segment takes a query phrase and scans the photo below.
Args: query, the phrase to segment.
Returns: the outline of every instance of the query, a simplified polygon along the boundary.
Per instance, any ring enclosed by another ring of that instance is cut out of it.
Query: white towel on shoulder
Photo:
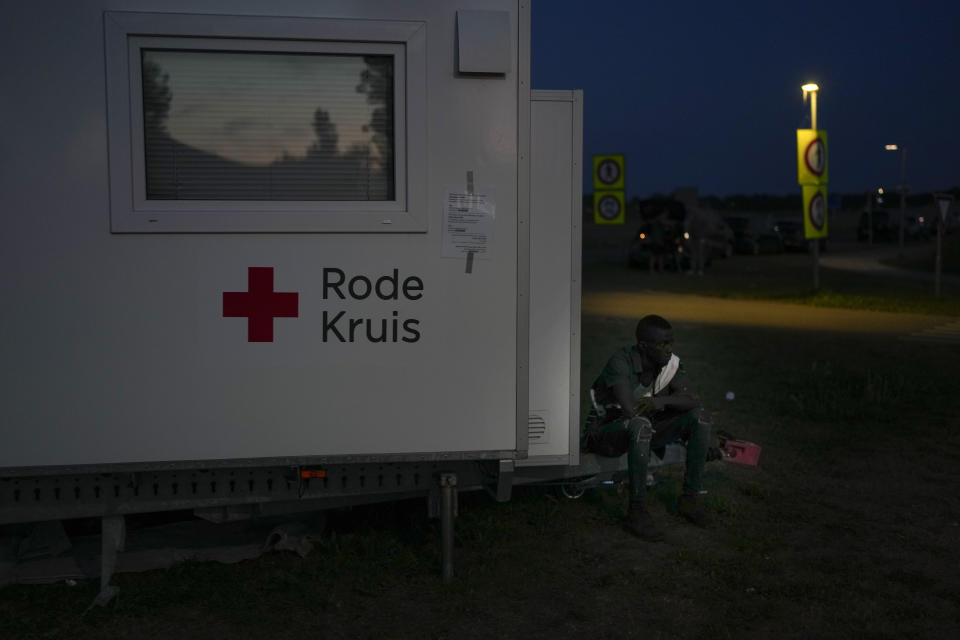
[[[678,356],[673,354],[667,364],[661,370],[654,382],[652,393],[648,391],[644,397],[647,397],[660,392],[663,389],[670,383],[678,370],[680,361]]]

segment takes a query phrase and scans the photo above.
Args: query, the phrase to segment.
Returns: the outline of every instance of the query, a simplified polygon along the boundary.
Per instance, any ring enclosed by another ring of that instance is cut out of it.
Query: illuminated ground
[[[583,295],[582,307],[584,315],[630,318],[638,318],[648,313],[657,313],[677,323],[692,323],[748,327],[752,326],[781,329],[830,331],[900,335],[905,336],[918,332],[952,324],[956,319],[948,316],[816,307],[804,305],[762,301],[720,298],[645,290],[637,292],[588,292]]]

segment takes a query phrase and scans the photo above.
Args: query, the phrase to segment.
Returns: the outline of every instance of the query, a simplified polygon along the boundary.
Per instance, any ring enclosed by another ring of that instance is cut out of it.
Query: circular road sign
[[[596,172],[598,180],[606,185],[611,185],[615,184],[620,180],[621,170],[618,162],[612,159],[604,159],[598,164]]]
[[[821,139],[818,137],[810,141],[804,152],[804,161],[807,168],[811,173],[819,177],[823,174],[826,163],[826,156],[825,145]]]
[[[618,218],[621,212],[621,207],[619,199],[613,195],[604,195],[599,200],[597,204],[597,210],[600,216],[606,220],[614,220]]]
[[[814,228],[819,231],[823,230],[826,217],[826,203],[822,193],[819,192],[813,195],[809,203],[808,214],[809,219]]]

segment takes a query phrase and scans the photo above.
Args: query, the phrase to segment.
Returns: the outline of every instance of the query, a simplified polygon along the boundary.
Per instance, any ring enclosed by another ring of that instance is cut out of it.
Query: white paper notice
[[[491,196],[481,193],[471,194],[459,192],[448,192],[444,205],[443,236],[442,257],[466,257],[472,252],[475,258],[487,258],[490,252],[494,228],[495,204]]]

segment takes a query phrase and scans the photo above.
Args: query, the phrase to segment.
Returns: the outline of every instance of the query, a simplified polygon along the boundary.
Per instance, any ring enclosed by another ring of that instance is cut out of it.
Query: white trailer
[[[2,162],[4,230],[0,236],[3,312],[0,316],[0,524],[92,516],[104,518],[105,564],[122,540],[124,514],[189,508],[212,521],[428,494],[449,529],[457,490],[483,488],[505,501],[513,483],[591,475],[578,456],[581,93],[530,91],[529,0],[311,2],[83,0],[9,6],[5,14],[2,114],[8,125]]]

